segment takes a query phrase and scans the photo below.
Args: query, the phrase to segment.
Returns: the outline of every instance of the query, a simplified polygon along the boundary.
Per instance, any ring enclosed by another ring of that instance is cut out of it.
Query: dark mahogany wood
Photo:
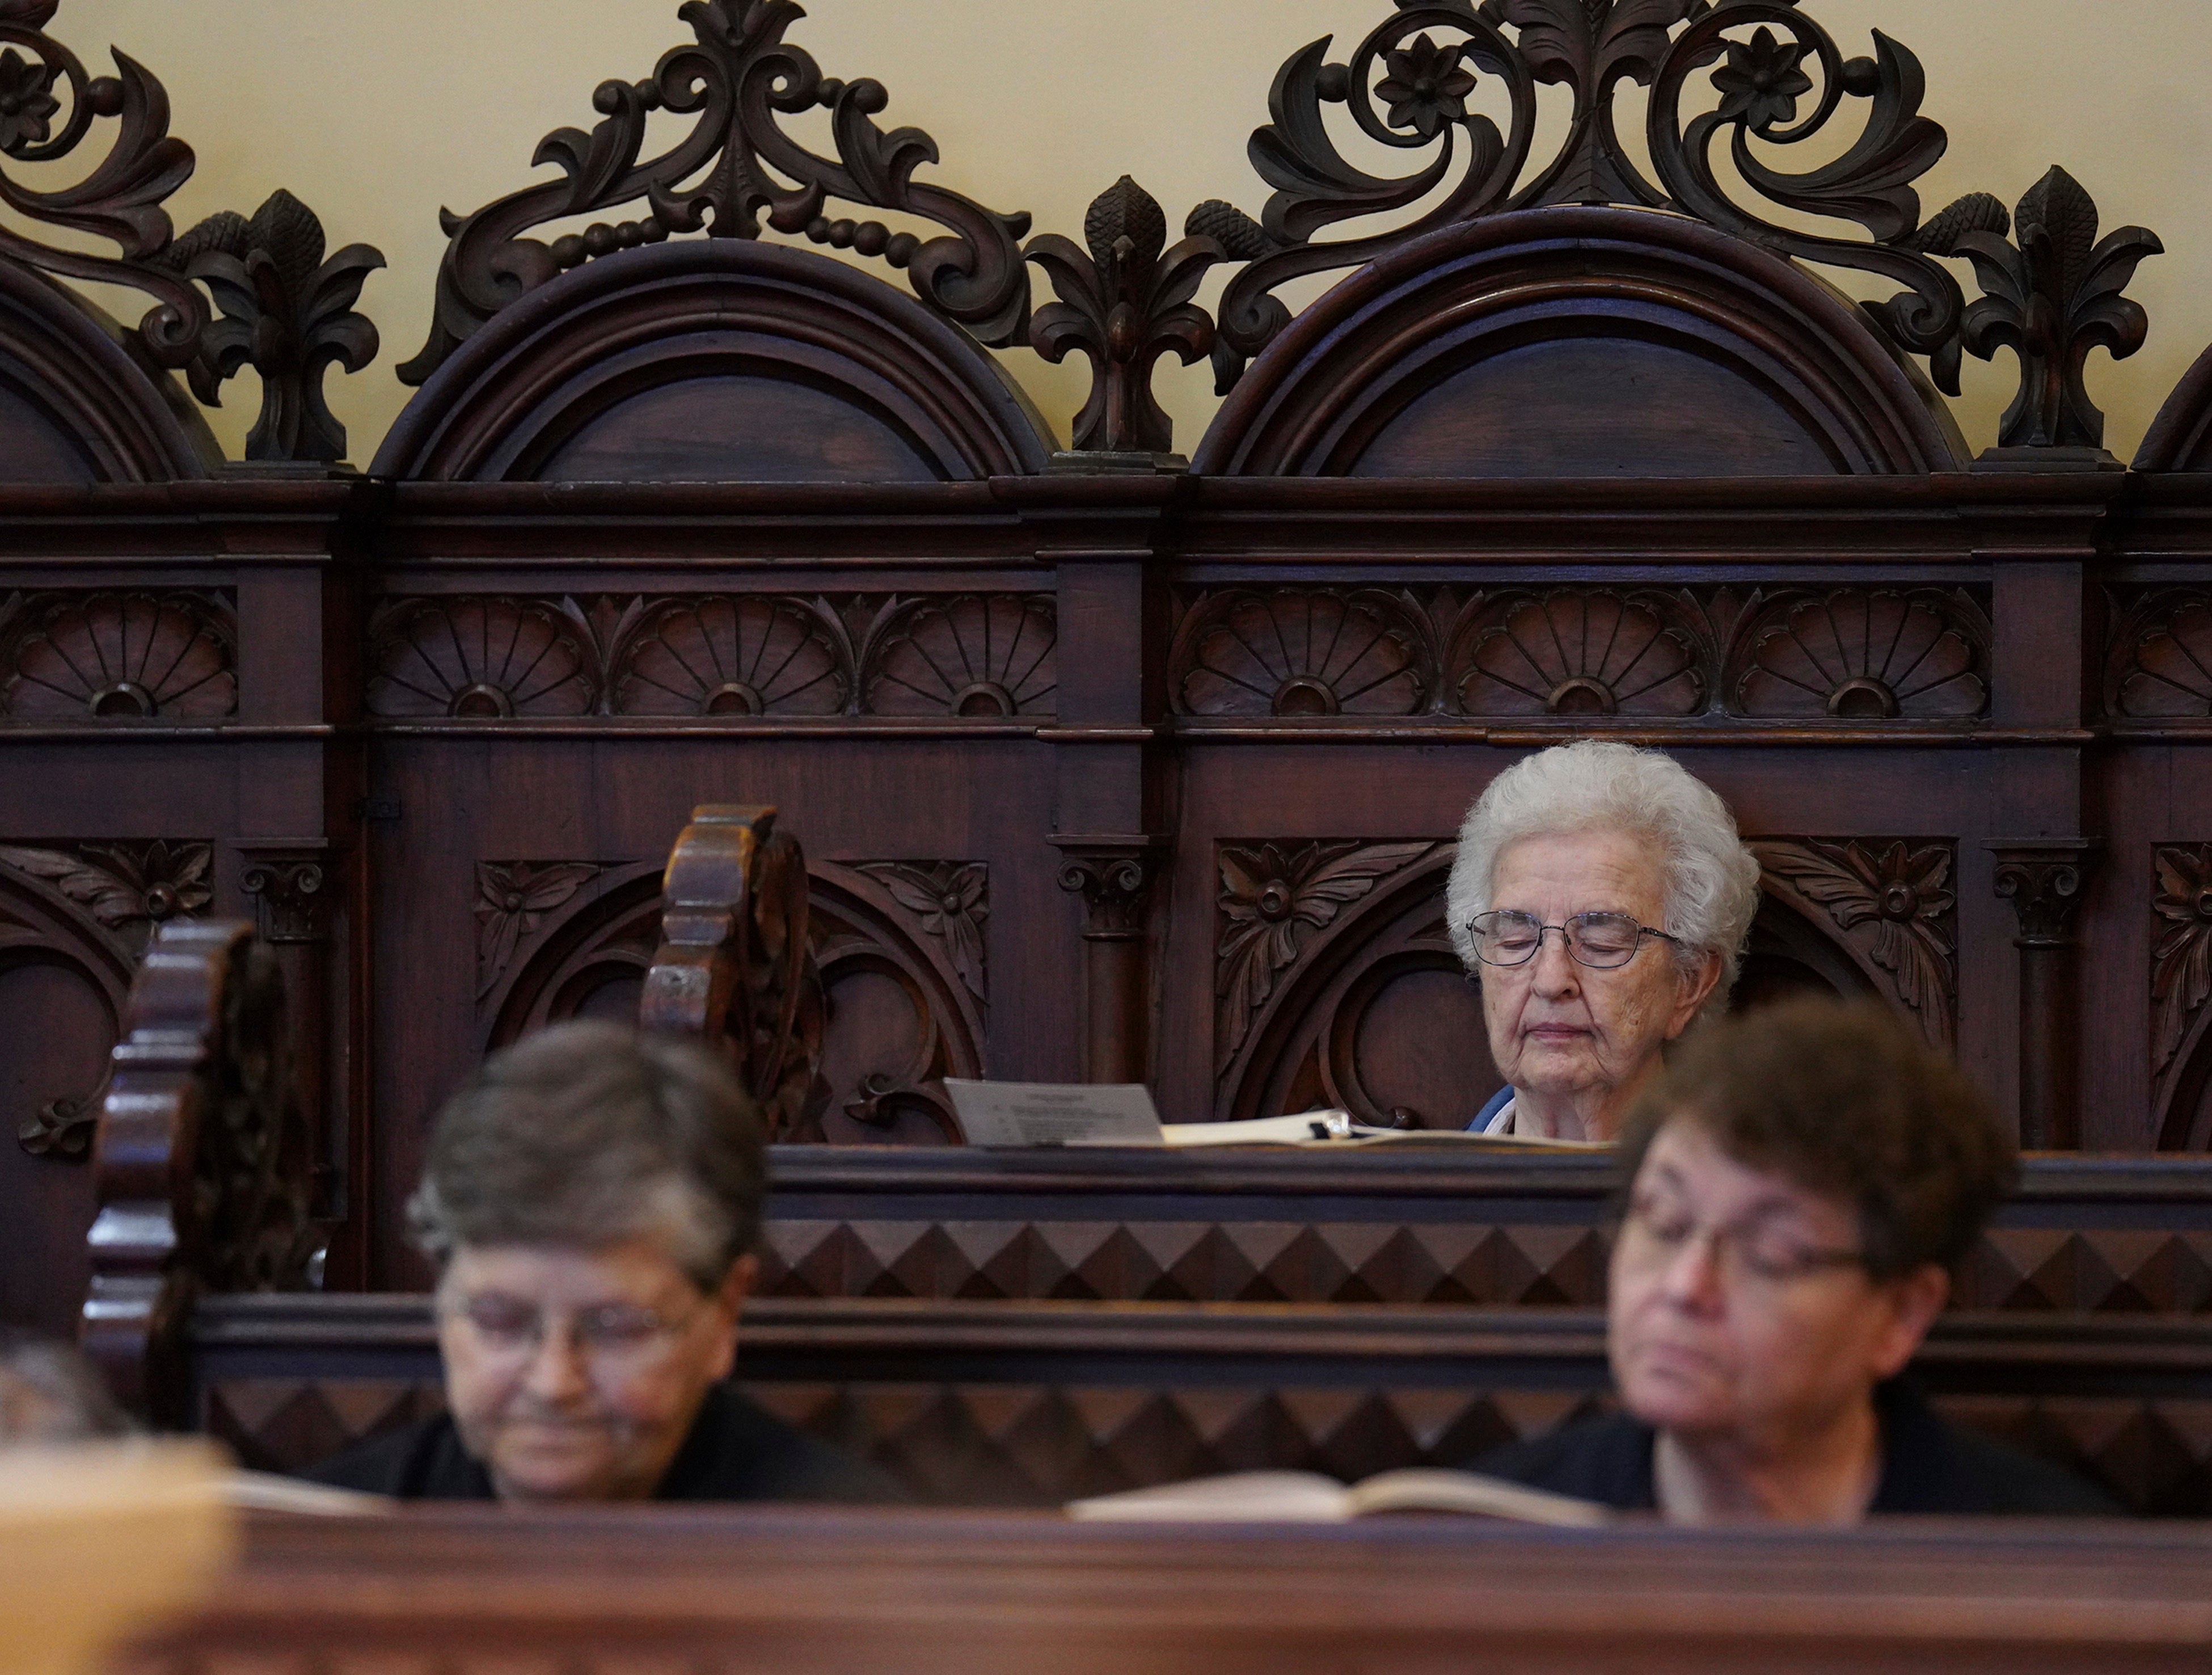
[[[171,1423],[182,1417],[179,1359],[191,1306],[203,1290],[232,1294],[302,1284],[317,1248],[307,1191],[309,1138],[295,1100],[281,976],[273,959],[243,923],[216,921],[167,925],[155,933],[135,980],[99,1119],[92,1163],[98,1211],[87,1237],[91,1271],[78,1338],[125,1405]]]
[[[429,481],[931,482],[1039,470],[1049,447],[1048,434],[1025,398],[972,341],[881,281],[825,257],[753,242],[720,240],[664,245],[614,254],[545,284],[471,337],[430,379],[385,440],[370,470],[378,476]]]
[[[355,1661],[479,1672],[547,1662],[592,1675],[645,1666],[779,1672],[838,1667],[912,1671],[1236,1675],[1346,1670],[1757,1672],[1788,1666],[1830,1671],[2163,1672],[2204,1667],[2212,1622],[2200,1585],[2212,1541],[2197,1527],[1902,1521],[1844,1532],[1674,1532],[1642,1524],[1577,1532],[1453,1520],[1380,1520],[1339,1528],[1077,1526],[1048,1515],[764,1509],[593,1509],[520,1518],[490,1508],[414,1509],[385,1520],[252,1520],[244,1563],[202,1611],[113,1666],[130,1675],[290,1672]]]
[[[1194,470],[1211,475],[1515,478],[1922,473],[1953,469],[1964,454],[1954,426],[1932,390],[1913,380],[1834,293],[1762,251],[1691,222],[1617,210],[1560,208],[1495,217],[1412,240],[1364,268],[1267,349],[1230,398],[1194,456]]]

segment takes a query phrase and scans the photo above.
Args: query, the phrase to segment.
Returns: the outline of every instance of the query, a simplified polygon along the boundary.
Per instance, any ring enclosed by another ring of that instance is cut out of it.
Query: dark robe
[[[1883,1448],[1883,1470],[1869,1513],[2118,1516],[2125,1509],[2074,1473],[1943,1421],[1909,1379],[1896,1379],[1876,1388],[1875,1403]],[[1656,1510],[1653,1429],[1624,1412],[1575,1422],[1544,1436],[1504,1446],[1469,1463],[1473,1471],[1627,1510]]]
[[[711,1387],[682,1445],[655,1492],[656,1500],[679,1502],[801,1502],[856,1503],[898,1502],[907,1498],[887,1475],[773,1416],[725,1384]],[[302,1475],[319,1483],[405,1499],[489,1501],[497,1497],[488,1470],[467,1453],[450,1415],[443,1414],[409,1428],[362,1442]]]

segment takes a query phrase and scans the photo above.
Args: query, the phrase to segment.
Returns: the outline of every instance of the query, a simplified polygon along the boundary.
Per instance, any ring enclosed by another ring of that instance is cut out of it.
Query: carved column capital
[[[1166,838],[1146,835],[1054,835],[1050,841],[1064,858],[1059,883],[1064,890],[1083,895],[1086,907],[1085,940],[1094,942],[1132,941],[1142,938],[1146,905],[1169,845]]]
[[[2021,950],[2063,948],[2071,945],[2073,920],[2103,847],[2101,839],[2078,838],[1989,841],[1984,846],[1995,858],[1994,889],[1997,896],[2012,903],[2020,925],[2014,945]]]
[[[336,894],[329,870],[329,844],[311,841],[242,843],[238,847],[245,863],[240,888],[254,901],[258,938],[272,945],[319,944],[326,939]]]

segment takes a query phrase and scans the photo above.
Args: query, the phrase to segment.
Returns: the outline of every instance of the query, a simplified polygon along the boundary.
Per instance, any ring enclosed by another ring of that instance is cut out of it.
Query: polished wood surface
[[[245,1563],[205,1611],[113,1666],[133,1675],[238,1675],[434,1663],[459,1675],[552,1663],[581,1675],[648,1668],[932,1671],[1745,1671],[2174,1672],[2212,1667],[2212,1536],[2202,1527],[1898,1521],[1840,1533],[1682,1532],[1651,1526],[1573,1532],[1443,1520],[1388,1520],[1321,1530],[1261,1526],[1218,1530],[1073,1526],[1049,1515],[647,1510],[519,1515],[488,1508],[416,1510],[381,1520],[255,1520]]]

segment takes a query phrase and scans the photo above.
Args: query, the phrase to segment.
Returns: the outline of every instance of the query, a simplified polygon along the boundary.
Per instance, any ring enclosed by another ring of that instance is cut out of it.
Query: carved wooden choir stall
[[[726,1037],[780,1124],[768,1296],[749,1319],[745,1372],[777,1405],[886,1459],[930,1497],[1024,1502],[1233,1466],[1442,1460],[1601,1398],[1602,1163],[1405,1156],[1011,1156],[963,1150],[943,1078],[1146,1080],[1171,1121],[1340,1105],[1369,1122],[1460,1126],[1497,1084],[1442,916],[1457,822],[1488,779],[1532,749],[1592,734],[1663,745],[1728,798],[1765,871],[1740,1004],[1807,987],[1878,998],[1969,1066],[2043,1157],[1975,1259],[1925,1368],[1945,1399],[2087,1466],[2142,1508],[2212,1502],[2212,354],[2174,391],[2131,468],[2106,453],[2084,362],[2140,347],[2148,323],[2124,288],[2158,239],[2114,229],[2063,169],[1926,214],[1913,185],[1945,149],[1919,61],[1884,35],[1861,58],[1784,0],[1401,4],[1359,41],[1292,53],[1250,143],[1264,209],[1200,203],[1183,228],[1126,176],[1092,204],[1079,243],[929,182],[936,148],[875,82],[824,74],[780,0],[696,0],[668,55],[539,147],[561,174],[449,219],[430,338],[400,371],[419,391],[359,473],[321,387],[380,352],[357,300],[381,261],[284,194],[179,234],[162,206],[193,166],[149,70],[88,71],[36,0],[0,15],[0,188],[18,226],[0,228],[0,1319],[74,1331],[149,1396],[268,1465],[294,1464],[434,1399],[422,1265],[401,1217],[438,1101],[483,1053],[556,1018],[609,1016]],[[1089,360],[1093,392],[1065,450],[987,349]],[[2003,350],[2022,373],[1996,447],[1972,458],[1939,391]],[[1164,356],[1212,361],[1225,400],[1185,462],[1150,386]],[[221,460],[195,408],[250,364],[264,391],[246,461]],[[136,287],[152,304],[135,327],[100,316],[62,281]],[[1648,168],[1614,127],[1626,82],[1649,100]],[[1536,155],[1539,84],[1572,100],[1557,154]],[[1339,149],[1353,130],[1410,156],[1389,176]],[[21,185],[9,167],[84,161],[79,185]],[[1790,173],[1790,145],[1851,132],[1834,161]],[[1346,276],[1295,314],[1278,293],[1314,274]],[[1893,294],[1854,305],[1823,270]],[[826,111],[826,153],[786,129]],[[689,130],[649,155],[655,113]]]

